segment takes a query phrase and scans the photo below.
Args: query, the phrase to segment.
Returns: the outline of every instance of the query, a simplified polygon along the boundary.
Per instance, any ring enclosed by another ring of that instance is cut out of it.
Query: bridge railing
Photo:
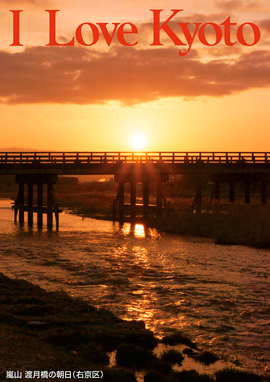
[[[253,163],[260,164],[270,163],[270,152],[0,152],[0,164],[16,165],[39,164],[85,164],[117,163],[120,161],[124,163],[159,163],[161,162],[171,164],[200,163],[226,164],[235,163]]]

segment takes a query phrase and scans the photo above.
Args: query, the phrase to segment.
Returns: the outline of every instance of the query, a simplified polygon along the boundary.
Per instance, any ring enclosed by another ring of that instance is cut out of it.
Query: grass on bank
[[[164,232],[175,233],[190,236],[198,236],[212,238],[218,244],[238,244],[266,248],[270,248],[270,209],[268,206],[260,207],[256,206],[236,205],[234,206],[228,206],[226,211],[221,211],[210,213],[197,213],[183,212],[181,213],[173,212],[166,218],[154,223],[157,228]]]
[[[157,221],[156,219],[150,220],[150,225],[155,227],[164,232],[179,234],[189,236],[198,236],[212,238],[217,244],[239,244],[265,248],[270,248],[270,207],[266,205],[260,207],[258,190],[254,190],[256,198],[254,200],[258,205],[236,204],[232,205],[220,203],[221,204],[209,204],[209,197],[204,197],[202,207],[203,213],[192,213],[191,206],[194,195],[194,189],[191,187],[179,187],[174,190],[175,182],[172,187],[166,187],[166,194],[171,202],[173,211],[168,215],[164,214],[161,220]],[[55,198],[61,207],[66,207],[75,213],[81,216],[111,220],[112,218],[112,201],[116,198],[118,186],[115,182],[91,182],[83,183],[75,182],[76,178],[59,178],[59,182],[55,186]],[[5,197],[10,196],[14,197],[16,185],[12,188],[7,186],[1,189],[0,196]],[[142,187],[138,184],[137,195],[137,202],[142,204]],[[155,203],[155,188],[153,184],[150,190],[150,203]],[[125,200],[127,203],[130,199],[130,194],[129,185],[125,186]],[[243,197],[241,188],[239,191],[242,201]],[[220,201],[226,202],[224,195]],[[46,191],[43,198],[46,202]]]
[[[203,197],[202,213],[193,213],[191,207],[193,196],[193,189],[183,189],[177,192],[171,190],[167,186],[166,193],[171,203],[173,211],[169,214],[165,214],[160,221],[150,219],[150,225],[155,227],[164,232],[174,233],[189,236],[198,236],[212,238],[217,244],[238,244],[266,248],[270,248],[270,208],[268,205],[262,206],[258,204],[258,194],[256,199],[257,205],[234,204],[209,204],[209,198]],[[113,182],[106,182],[104,183],[94,182],[81,184],[72,192],[67,192],[57,191],[56,197],[60,204],[69,208],[79,215],[98,218],[112,219],[112,201],[116,198],[117,190],[117,184]],[[142,203],[142,189],[138,186],[137,199],[137,203]],[[150,203],[155,203],[155,191],[153,187],[150,193]],[[130,197],[129,192],[129,187],[125,188],[125,199],[127,203]]]
[[[150,225],[157,228],[163,232],[173,233],[188,236],[196,236],[212,238],[218,244],[226,244],[230,245],[237,244],[266,248],[270,248],[270,206],[234,205],[218,205],[209,210],[205,210],[201,213],[193,213],[190,208],[191,202],[190,198],[185,199],[181,198],[180,202],[176,199],[175,204],[171,203],[174,209],[170,214],[166,214],[158,221],[150,217]],[[86,217],[112,219],[112,201],[115,197],[115,193],[104,190],[100,192],[96,191],[86,192],[78,194],[59,194],[57,199],[59,200],[61,206],[65,206],[71,209],[75,213]]]
[[[0,379],[5,379],[6,371],[34,371],[38,370],[59,371],[103,371],[103,382],[136,382],[136,371],[145,370],[144,382],[184,382],[207,382],[215,381],[214,377],[194,371],[188,371],[174,372],[172,364],[179,364],[186,355],[174,351],[166,352],[159,358],[152,352],[158,342],[151,331],[146,330],[143,322],[121,320],[108,310],[98,309],[79,299],[70,297],[64,292],[47,292],[41,288],[23,280],[17,279],[11,279],[0,273],[0,338],[1,342],[0,353]],[[232,382],[236,381],[255,382],[267,381],[267,379],[252,373],[239,372],[233,369],[226,369],[216,373],[216,381],[221,382]],[[110,368],[108,352],[116,351],[116,365]],[[32,378],[33,382],[40,378]],[[242,379],[236,379],[238,374]],[[70,381],[77,380],[71,377]]]
[[[108,368],[109,359],[108,352],[115,350],[122,344],[128,343],[146,350],[152,349],[157,345],[157,341],[152,332],[146,329],[143,322],[131,321],[125,321],[118,318],[109,311],[96,308],[79,299],[75,299],[62,292],[47,292],[39,287],[20,279],[12,280],[0,273],[0,302],[1,306],[0,315],[0,337],[1,341],[0,356],[0,376],[9,370],[73,370],[102,370],[104,374],[104,381],[135,381],[133,372],[124,370],[120,367]]]

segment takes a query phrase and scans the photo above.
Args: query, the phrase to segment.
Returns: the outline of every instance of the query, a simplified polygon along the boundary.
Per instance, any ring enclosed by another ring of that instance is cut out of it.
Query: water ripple
[[[1,200],[0,205],[0,249],[1,271],[9,276],[24,278],[41,286],[48,290],[64,289],[73,295],[82,297],[99,306],[104,306],[123,318],[129,319],[144,320],[148,327],[160,335],[169,328],[182,329],[201,345],[208,347],[218,352],[240,358],[249,367],[261,372],[270,364],[270,338],[269,334],[270,322],[270,258],[268,250],[261,250],[238,246],[221,246],[213,244],[210,240],[186,238],[168,235],[160,235],[154,230],[144,232],[141,226],[132,235],[129,224],[121,231],[110,222],[87,219],[83,220],[73,215],[62,214],[59,231],[38,230],[35,226],[31,229],[14,225],[8,202]]]

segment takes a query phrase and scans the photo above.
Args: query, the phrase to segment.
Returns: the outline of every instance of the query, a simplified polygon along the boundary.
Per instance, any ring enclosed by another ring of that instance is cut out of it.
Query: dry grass
[[[164,232],[179,233],[177,234],[199,236],[213,238],[217,244],[237,244],[268,248],[270,245],[270,239],[269,235],[270,227],[270,207],[249,206],[245,205],[236,205],[232,206],[228,206],[226,211],[222,210],[217,212],[202,213],[182,212],[175,212],[164,218],[155,225]]]
[[[226,197],[228,190],[224,189],[220,204],[210,204],[210,197],[203,196],[202,205],[202,209],[203,213],[199,214],[192,213],[191,205],[194,198],[194,188],[190,187],[175,187],[175,183],[172,187],[166,187],[167,200],[170,200],[173,211],[170,215],[164,216],[158,223],[155,219],[149,223],[164,232],[168,232],[191,236],[199,236],[213,238],[217,244],[238,244],[262,247],[270,247],[270,239],[269,235],[270,227],[270,207],[259,205],[260,196],[257,189],[254,190],[253,201],[256,205],[235,204],[233,205],[228,204]],[[62,185],[60,184],[55,186],[56,200],[61,207],[67,207],[74,213],[84,216],[95,218],[100,218],[110,220],[112,219],[112,201],[116,198],[118,186],[115,182],[106,182],[102,183],[96,182],[81,183],[72,182]],[[153,184],[150,188],[150,204],[155,204],[155,188]],[[138,184],[137,191],[137,202],[142,202],[142,187]],[[130,194],[129,185],[125,186],[125,202],[130,201]],[[243,191],[240,187],[237,200],[243,202]],[[210,188],[203,193],[211,195]],[[8,196],[6,193],[1,196]],[[43,198],[46,200],[46,193]]]

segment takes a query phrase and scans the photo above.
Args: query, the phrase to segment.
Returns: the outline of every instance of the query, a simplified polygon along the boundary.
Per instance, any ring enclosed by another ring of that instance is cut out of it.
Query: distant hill
[[[29,148],[13,147],[9,147],[7,148],[0,148],[0,152],[46,152],[50,150],[41,150]]]

